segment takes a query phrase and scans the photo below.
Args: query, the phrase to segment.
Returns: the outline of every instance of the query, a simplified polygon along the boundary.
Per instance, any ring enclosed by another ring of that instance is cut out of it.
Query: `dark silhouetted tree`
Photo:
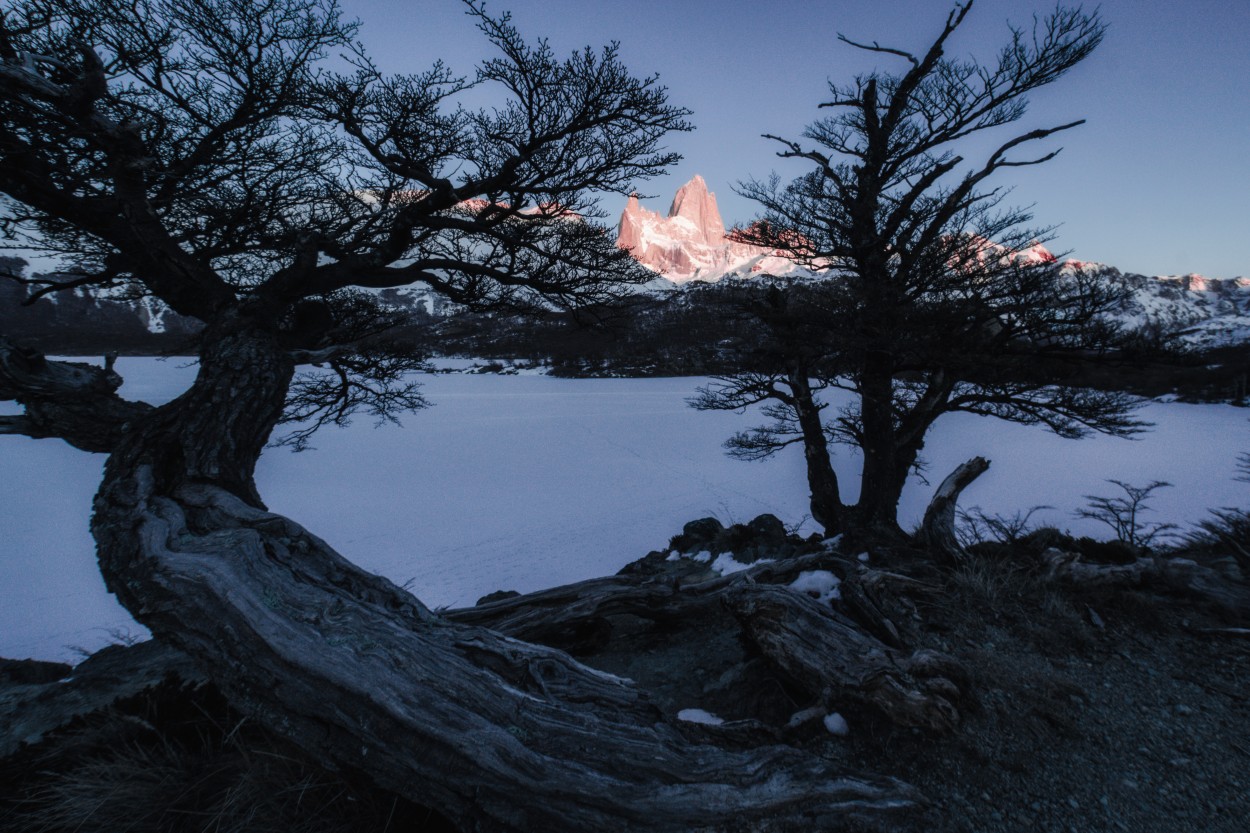
[[[376,350],[387,312],[360,293],[422,281],[455,302],[474,309],[574,308],[607,300],[648,276],[596,221],[596,194],[625,193],[678,158],[661,147],[665,135],[688,126],[654,78],[635,78],[621,64],[615,44],[558,58],[544,40],[533,45],[473,0],[465,8],[498,53],[466,79],[440,64],[417,75],[385,75],[368,60],[333,0],[16,0],[0,13],[0,182],[6,231],[18,241],[62,256],[79,271],[30,286],[35,292],[118,284],[202,322],[196,379],[182,395],[159,408],[121,399],[112,369],[52,360],[0,338],[0,398],[19,401],[25,412],[0,418],[0,433],[62,438],[81,449],[109,453],[90,524],[107,588],[156,636],[191,655],[236,705],[320,757],[430,806],[471,830],[729,830],[760,822],[779,829],[806,829],[813,819],[885,817],[917,806],[916,791],[892,779],[849,774],[794,748],[693,742],[630,681],[590,670],[568,654],[435,613],[406,591],[356,567],[295,522],[266,510],[252,478],[258,457],[284,413],[321,423],[343,420],[358,406],[382,418],[421,403],[403,374],[419,357]],[[800,679],[853,668],[847,679],[880,682],[881,701],[916,725],[953,726],[949,681],[926,696],[902,687],[908,665],[863,635],[823,647],[891,665],[861,674],[853,663],[787,654]],[[783,625],[803,599],[779,587],[764,607],[746,589],[735,596],[758,634]],[[455,103],[470,86],[495,89],[503,98],[493,107],[472,110]],[[810,628],[847,628],[824,611],[806,609]],[[298,364],[321,363],[327,372],[292,387]],[[346,57],[347,73],[326,68],[335,52]],[[914,673],[936,673],[931,656]]]
[[[992,134],[1024,118],[1028,94],[1061,78],[1097,47],[1105,30],[1097,15],[1060,7],[1028,31],[1012,28],[1009,43],[990,64],[948,58],[947,47],[973,4],[956,4],[935,41],[922,54],[840,38],[848,45],[908,64],[904,72],[861,75],[848,86],[831,84],[830,115],[812,123],[799,141],[770,136],[784,146],[779,157],[807,162],[812,170],[784,186],[778,180],[745,182],[740,191],[764,207],[760,220],[736,234],[740,239],[779,250],[821,276],[786,289],[761,289],[744,310],[766,329],[772,361],[706,386],[693,404],[700,409],[739,409],[763,402],[770,423],[730,439],[731,454],[762,458],[791,443],[802,443],[808,466],[813,518],[831,532],[851,528],[897,531],[897,506],[908,475],[918,467],[926,433],[941,414],[962,411],[1047,427],[1064,437],[1079,437],[1093,430],[1124,436],[1138,430],[1129,396],[1062,384],[1074,368],[1116,348],[1120,334],[1104,318],[1121,300],[1114,290],[1083,273],[1066,271],[1037,245],[1050,231],[1028,227],[1029,212],[1003,205],[1009,189],[985,185],[997,171],[1048,162],[1059,150],[1027,154],[1028,146],[1079,125],[1080,121],[1008,135],[978,163],[965,159],[960,150],[978,133]],[[855,505],[845,505],[827,452],[829,443],[848,444],[862,452],[861,492]],[[847,391],[852,403],[834,413],[816,394],[823,389]]]

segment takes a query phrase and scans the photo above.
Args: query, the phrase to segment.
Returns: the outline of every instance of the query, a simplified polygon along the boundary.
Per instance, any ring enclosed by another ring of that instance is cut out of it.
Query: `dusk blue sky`
[[[1147,274],[1201,273],[1211,277],[1249,276],[1250,194],[1250,0],[1105,0],[1099,7],[1110,28],[1102,47],[1068,76],[1034,94],[1020,131],[1086,118],[1088,122],[1047,147],[1064,146],[1063,154],[1043,166],[1010,172],[998,182],[1014,185],[1013,204],[1033,205],[1036,225],[1060,225],[1051,249]],[[732,192],[735,182],[776,172],[787,180],[806,171],[801,162],[776,159],[774,144],[759,137],[764,132],[797,137],[827,95],[827,80],[844,81],[874,65],[897,70],[902,63],[839,44],[837,34],[914,51],[924,50],[939,30],[952,4],[938,0],[777,0],[754,2],[690,0],[492,0],[492,11],[512,10],[514,22],[527,37],[547,36],[559,54],[618,39],[625,63],[637,74],[659,73],[673,103],[693,109],[694,133],[673,135],[669,146],[686,157],[669,175],[641,186],[651,208],[666,212],[673,191],[697,172],[706,179],[728,224],[750,221],[756,206]],[[342,0],[347,14],[363,20],[362,39],[384,71],[420,71],[439,57],[463,75],[491,50],[455,0]],[[947,54],[991,60],[1008,36],[1007,21],[1026,25],[1055,6],[1021,0],[978,0]],[[609,196],[602,205],[613,223],[625,201]]]

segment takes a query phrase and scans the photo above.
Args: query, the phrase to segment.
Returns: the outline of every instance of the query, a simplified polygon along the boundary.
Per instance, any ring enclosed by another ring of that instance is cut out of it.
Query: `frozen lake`
[[[691,378],[568,380],[539,376],[435,375],[426,378],[424,392],[434,407],[377,429],[364,417],[345,430],[327,429],[313,439],[314,450],[295,455],[284,449],[267,450],[258,467],[259,489],[271,508],[304,524],[359,564],[408,586],[430,606],[463,606],[496,589],[526,591],[614,572],[629,561],[663,545],[687,521],[712,514],[728,525],[769,511],[792,525],[804,520],[808,503],[800,450],[794,447],[768,462],[750,463],[727,459],[720,445],[729,434],[753,424],[751,415],[695,412],[684,402],[704,380]],[[1201,518],[1208,507],[1248,504],[1250,485],[1233,481],[1236,453],[1250,449],[1250,411],[1229,406],[1152,403],[1142,414],[1157,426],[1136,441],[1102,437],[1066,442],[1046,432],[966,415],[946,416],[931,433],[926,449],[931,487],[914,480],[903,497],[903,525],[918,521],[933,487],[957,464],[978,453],[992,460],[991,469],[966,491],[963,503],[1002,513],[1045,503],[1057,507],[1035,517],[1080,533],[1105,536],[1105,528],[1071,517],[1085,494],[1112,494],[1107,477],[1141,484],[1160,478],[1176,485],[1157,493],[1154,519],[1183,523]],[[79,452],[58,441],[3,437],[0,446],[0,657],[73,658],[75,647],[94,649],[120,635],[144,633],[103,589],[86,526],[104,457]],[[195,370],[176,360],[131,359],[118,362],[129,396],[159,403],[177,395]],[[857,458],[843,451],[835,461],[848,499],[854,499]]]

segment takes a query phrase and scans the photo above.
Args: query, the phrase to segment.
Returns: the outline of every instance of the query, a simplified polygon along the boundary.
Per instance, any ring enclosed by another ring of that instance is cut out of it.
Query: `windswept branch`
[[[0,400],[17,401],[26,411],[22,416],[4,417],[0,422],[0,434],[19,434],[34,438],[59,438],[80,449],[92,452],[111,452],[130,425],[151,411],[151,405],[125,400],[115,393],[123,381],[113,370],[75,362],[52,361],[35,351],[23,348],[0,335]]]

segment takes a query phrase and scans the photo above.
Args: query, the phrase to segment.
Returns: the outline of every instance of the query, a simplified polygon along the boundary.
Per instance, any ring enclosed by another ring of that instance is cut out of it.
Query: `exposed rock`
[[[686,523],[683,527],[682,534],[672,541],[673,548],[685,552],[693,551],[697,549],[710,549],[712,544],[724,533],[724,527],[718,519],[712,517],[708,517]]]
[[[705,182],[701,176],[696,175],[692,180],[681,187],[675,195],[669,213],[669,219],[681,218],[694,225],[697,239],[712,247],[724,243],[725,231],[714,194],[710,193]]]
[[[768,541],[779,543],[785,541],[788,534],[783,522],[774,515],[767,513],[758,516],[746,525],[756,540],[762,543]]]

